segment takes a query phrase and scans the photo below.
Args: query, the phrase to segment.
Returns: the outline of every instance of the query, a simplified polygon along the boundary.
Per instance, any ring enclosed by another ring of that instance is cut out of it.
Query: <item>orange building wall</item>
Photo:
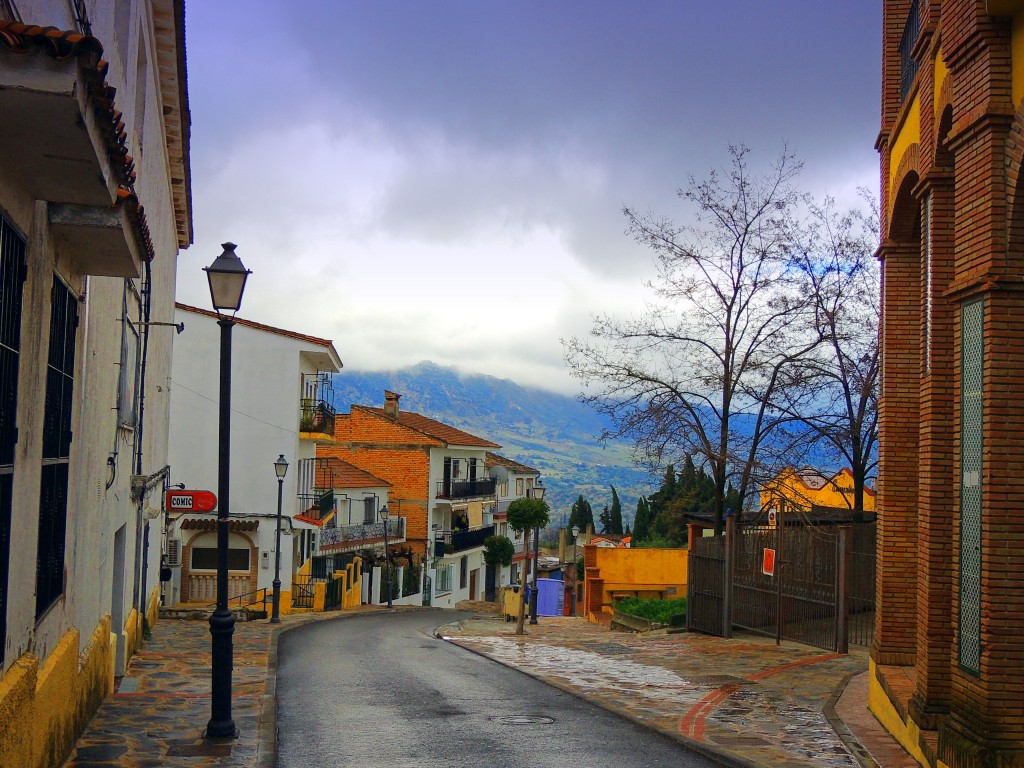
[[[406,540],[415,554],[423,554],[428,537],[428,514],[430,470],[429,452],[431,447],[441,445],[439,441],[396,423],[387,418],[362,411],[355,406],[350,414],[337,416],[335,424],[335,444],[318,444],[317,457],[336,457],[392,483],[389,493],[389,505],[392,512],[406,518]]]

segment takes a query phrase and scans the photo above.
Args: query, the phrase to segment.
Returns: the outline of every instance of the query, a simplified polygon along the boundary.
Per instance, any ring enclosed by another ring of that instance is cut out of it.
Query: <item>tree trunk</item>
[[[515,635],[524,635],[524,625],[526,605],[526,595],[527,573],[529,569],[529,528],[524,531],[524,562],[525,566],[522,570],[520,576],[520,602],[515,633]]]

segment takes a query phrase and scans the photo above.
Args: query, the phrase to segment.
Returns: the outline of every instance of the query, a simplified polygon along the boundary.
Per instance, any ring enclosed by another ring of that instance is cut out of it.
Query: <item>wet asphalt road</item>
[[[278,768],[333,768],[337,766],[434,768],[438,766],[494,768],[628,768],[632,766],[710,767],[715,763],[673,741],[499,664],[433,637],[434,629],[468,614],[437,610],[361,616],[339,621],[320,622],[285,633],[280,637],[277,685],[278,709]]]

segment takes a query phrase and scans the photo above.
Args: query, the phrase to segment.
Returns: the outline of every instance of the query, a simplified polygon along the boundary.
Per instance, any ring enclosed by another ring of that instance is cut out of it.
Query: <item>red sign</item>
[[[217,498],[213,492],[201,490],[172,490],[166,492],[165,507],[168,511],[189,512],[209,512],[214,510],[217,504]]]
[[[777,514],[776,510],[772,509],[768,511],[768,527],[775,527],[777,523]]]
[[[763,553],[762,574],[770,576],[774,576],[775,564],[775,557],[776,553],[774,549],[764,548]]]

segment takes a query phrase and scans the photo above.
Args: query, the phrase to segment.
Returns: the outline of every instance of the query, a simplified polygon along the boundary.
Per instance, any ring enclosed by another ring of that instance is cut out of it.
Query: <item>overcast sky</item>
[[[383,370],[427,360],[570,393],[579,389],[566,373],[559,339],[586,333],[595,310],[627,314],[642,305],[653,256],[626,237],[622,205],[687,219],[676,193],[688,177],[725,165],[730,142],[752,147],[754,164],[768,163],[786,143],[806,164],[800,183],[807,191],[854,203],[858,186],[877,189],[881,2],[835,0],[605,2],[461,0],[329,0],[283,3],[215,1],[188,4],[187,27],[195,244],[180,257],[178,300],[208,308],[209,296],[203,271],[229,239],[252,274],[240,314],[249,319],[332,339],[349,370]]]

